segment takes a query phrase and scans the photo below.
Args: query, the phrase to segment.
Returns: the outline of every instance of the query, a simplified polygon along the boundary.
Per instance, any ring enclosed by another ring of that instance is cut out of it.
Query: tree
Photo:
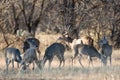
[[[3,26],[2,28],[3,30],[8,32],[12,32],[16,33],[16,30],[20,29],[28,30],[29,33],[35,34],[37,28],[40,27],[40,30],[48,33],[52,33],[56,32],[62,34],[65,32],[67,32],[70,38],[72,38],[72,39],[81,37],[81,35],[87,35],[93,37],[96,42],[96,45],[100,38],[104,37],[102,36],[107,36],[112,42],[114,47],[120,47],[120,37],[119,39],[120,33],[120,27],[119,29],[120,23],[120,5],[119,0],[75,0],[16,0],[12,1],[8,0],[8,2],[5,1],[5,3],[0,5],[4,6],[3,7],[1,14],[3,16],[0,16],[2,24],[1,26]]]

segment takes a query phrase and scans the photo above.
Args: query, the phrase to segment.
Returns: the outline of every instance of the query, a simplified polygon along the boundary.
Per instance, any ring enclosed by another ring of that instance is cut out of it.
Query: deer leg
[[[19,63],[17,61],[17,68],[19,68]]]
[[[14,60],[12,58],[12,71],[14,67]]]
[[[35,65],[33,61],[33,66],[32,70],[34,70]]]
[[[74,60],[74,59],[75,58],[71,57],[72,66],[73,66]]]
[[[63,61],[63,68],[65,64],[65,61],[63,57],[61,60],[60,58],[60,62],[59,66],[60,68]]]
[[[6,64],[6,70],[8,73],[8,68],[9,64]]]
[[[82,63],[81,62],[82,55],[80,55],[79,58],[79,62],[82,67],[83,67]]]
[[[62,60],[60,60],[59,68],[60,67],[61,67]]]
[[[40,52],[39,48],[37,48],[37,50],[39,58],[37,59],[40,59],[41,50]]]
[[[61,67],[62,61],[63,63],[63,67],[65,65],[65,61],[63,56],[61,56],[57,55],[57,56],[60,61],[59,67]]]
[[[111,66],[112,62],[111,56],[109,58],[110,64]]]
[[[51,58],[49,61],[49,70],[51,68],[51,64],[52,60]]]
[[[93,68],[93,62],[91,57],[88,57],[89,63],[89,68],[91,63]]]
[[[6,62],[6,69],[8,73],[8,68],[11,61],[10,59],[9,61],[7,57]]]
[[[62,60],[63,62],[63,68],[65,65],[65,61],[64,56]]]
[[[77,57],[71,57],[72,67],[75,63],[75,58]],[[78,58],[79,60],[79,55]]]

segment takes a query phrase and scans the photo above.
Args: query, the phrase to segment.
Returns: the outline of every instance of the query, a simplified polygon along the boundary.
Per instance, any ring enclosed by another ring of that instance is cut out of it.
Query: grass
[[[119,75],[120,73],[119,68],[120,70],[120,66],[108,66],[106,67],[99,67],[91,68],[87,68],[73,67],[75,68],[69,67],[64,67],[60,69],[58,68],[53,68],[49,70],[50,69],[45,69],[41,71],[37,69],[33,70],[35,71],[29,70],[28,72],[24,73],[17,72],[18,70],[11,71],[7,74],[3,73],[4,72],[0,73],[1,74],[2,74],[0,78],[2,79],[6,79],[4,78],[13,80],[16,79],[23,79],[21,80],[31,79],[38,80],[36,79],[49,80],[59,80],[57,79],[63,80],[67,80],[65,79],[72,80],[97,80],[95,79],[100,80],[118,80],[120,79],[120,75]]]
[[[99,66],[101,65],[99,60],[98,59],[94,59],[93,65],[95,66],[93,67],[89,67],[87,63],[87,59],[84,58],[82,61],[82,62],[85,67],[83,69],[80,65],[77,60],[75,62],[73,66],[71,66],[71,64],[69,59],[70,58],[66,56],[66,63],[65,67],[59,68],[58,69],[59,62],[57,58],[56,60],[56,56],[54,59],[52,63],[52,68],[50,69],[48,69],[48,63],[46,63],[44,70],[39,70],[36,66],[35,70],[31,70],[31,66],[30,68],[25,71],[27,72],[20,72],[20,70],[16,68],[12,70],[11,66],[10,65],[9,71],[7,74],[5,71],[5,65],[4,58],[5,57],[1,56],[0,67],[0,80],[17,80],[15,79],[20,80],[97,80],[95,79],[100,80],[119,80],[120,78],[120,65],[119,60],[116,60],[116,58],[113,58],[113,61],[111,67],[108,63],[108,66],[103,67]],[[120,56],[116,56],[118,54],[114,53],[114,55],[118,58]],[[17,66],[16,64],[15,67]]]

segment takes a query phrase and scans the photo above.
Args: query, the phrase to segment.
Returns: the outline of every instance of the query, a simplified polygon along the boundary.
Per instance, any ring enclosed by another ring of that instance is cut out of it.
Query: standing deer
[[[66,34],[64,35],[63,36],[58,38],[57,41],[58,42],[60,42],[67,45],[67,46],[73,50],[75,46],[82,43],[88,45],[93,46],[94,40],[89,36],[84,36],[78,39],[73,39],[71,38]]]
[[[74,57],[71,59],[75,59],[78,55],[79,57],[79,62],[82,67],[83,67],[82,63],[81,62],[82,55],[87,55],[89,60],[89,66],[92,61],[92,57],[96,57],[100,59],[103,64],[106,65],[106,58],[98,52],[94,46],[92,46],[84,44],[78,44],[77,46],[76,44],[75,50],[74,48],[75,52]]]
[[[31,47],[29,46],[31,45],[34,46],[32,45],[36,46],[36,50],[38,51],[39,57],[40,59],[40,55],[41,53],[39,49],[40,43],[40,41],[38,39],[34,38],[29,38],[25,40],[24,43],[23,48],[23,52],[24,52]]]
[[[25,70],[28,66],[29,68],[29,64],[33,63],[33,68],[31,69],[34,69],[34,65],[35,67],[34,62],[35,60],[36,65],[38,60],[36,52],[36,48],[37,48],[39,47],[32,42],[28,40],[27,43],[29,44],[29,48],[27,49],[23,55],[23,59],[21,63],[21,65],[22,67],[20,68]]]
[[[110,45],[109,44],[107,39],[106,38],[105,36],[103,39],[101,39],[99,43],[101,48],[101,54],[102,52],[103,56],[104,54],[107,59],[109,57],[110,64],[111,64],[111,60],[112,52],[112,46]]]
[[[6,64],[6,70],[8,71],[9,64],[12,62],[12,68],[14,68],[14,61],[17,62],[19,68],[19,64],[22,60],[21,55],[20,57],[21,54],[19,50],[19,49],[11,47],[7,48],[4,50]]]
[[[40,63],[39,67],[42,68],[43,68],[47,60],[49,61],[49,69],[51,67],[51,63],[55,55],[56,57],[57,55],[57,59],[58,58],[60,62],[59,66],[60,68],[63,61],[63,67],[65,65],[64,54],[65,50],[65,46],[63,44],[59,43],[54,43],[50,45],[45,51],[44,57],[43,58],[40,62]]]

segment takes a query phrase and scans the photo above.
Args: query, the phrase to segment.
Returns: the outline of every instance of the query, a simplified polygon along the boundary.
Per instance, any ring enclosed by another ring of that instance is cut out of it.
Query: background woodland
[[[1,50],[2,49],[9,45],[14,43],[15,41],[19,41],[17,37],[23,37],[29,34],[33,36],[35,36],[40,33],[43,32],[44,32],[48,34],[54,34],[58,33],[59,34],[63,34],[63,32],[67,31],[68,35],[72,38],[78,38],[82,35],[86,35],[91,36],[94,40],[96,44],[95,44],[96,46],[99,40],[99,39],[105,36],[109,39],[111,45],[116,49],[120,48],[120,1],[118,0],[0,0],[0,34],[1,38],[0,43],[5,43],[5,45],[0,45]],[[10,34],[12,35],[16,35],[14,36],[10,36]],[[24,35],[23,33],[24,31]]]

